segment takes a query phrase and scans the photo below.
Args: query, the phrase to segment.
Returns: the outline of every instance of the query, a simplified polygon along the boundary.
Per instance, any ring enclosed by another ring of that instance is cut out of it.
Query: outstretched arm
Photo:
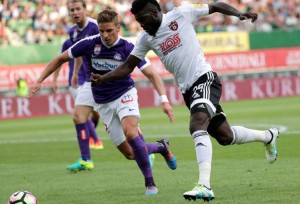
[[[77,88],[78,84],[78,74],[83,62],[82,61],[82,57],[77,57],[79,58],[75,58],[74,61],[74,65],[73,74],[71,80],[71,85],[73,88]]]
[[[168,116],[171,123],[173,122],[175,118],[173,113],[172,108],[169,103],[168,98],[167,99],[165,88],[163,82],[157,72],[156,73],[151,64],[149,66],[142,70],[142,72],[150,81],[153,85],[156,91],[157,91],[161,98],[161,102],[163,111]]]
[[[119,66],[114,70],[103,75],[96,74],[92,73],[91,76],[92,85],[93,84],[101,84],[105,82],[116,80],[128,75],[129,74],[131,73],[141,60],[138,58],[132,55],[129,55],[127,59],[124,63]]]
[[[28,96],[28,98],[31,98],[41,87],[42,82],[56,70],[64,63],[70,60],[67,49],[66,51],[62,53],[47,64],[46,68],[44,69],[39,77],[36,81],[32,86],[30,92]]]
[[[243,13],[239,11],[235,8],[223,2],[218,2],[210,4],[209,5],[209,14],[217,12],[227,15],[235,16],[239,18],[241,20],[251,19],[251,23],[252,22],[256,21],[257,17],[257,14],[255,13],[247,12]]]

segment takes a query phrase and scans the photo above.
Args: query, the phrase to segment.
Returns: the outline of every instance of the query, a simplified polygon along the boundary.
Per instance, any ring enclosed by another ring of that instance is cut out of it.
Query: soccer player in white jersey
[[[134,82],[129,74],[117,80],[102,84],[92,86],[93,97],[95,101],[95,105],[101,116],[103,122],[107,128],[107,131],[112,141],[123,155],[129,159],[135,159],[145,179],[146,195],[152,195],[158,193],[153,176],[148,155],[154,153],[161,153],[170,169],[175,170],[177,167],[177,162],[175,157],[170,150],[169,142],[166,138],[153,143],[146,143],[141,132],[138,127],[140,114],[139,112],[137,91],[134,86]],[[98,74],[102,74],[107,73],[113,70],[126,60],[135,45],[118,35],[120,28],[117,13],[111,10],[104,10],[98,14],[97,20],[100,34],[88,37],[78,42],[66,51],[59,55],[49,63],[32,87],[29,98],[41,87],[41,83],[63,63],[72,59],[80,56],[84,57],[89,72],[94,72]],[[152,67],[148,59],[144,59],[136,65],[151,82],[161,97],[162,107],[163,111],[167,114],[171,122],[174,120],[172,109],[165,94],[166,94],[162,81],[159,76]]]
[[[185,199],[191,200],[202,199],[206,201],[210,201],[215,197],[210,185],[212,155],[212,146],[209,134],[213,137],[222,145],[242,144],[252,142],[259,142],[263,143],[266,149],[266,155],[268,163],[273,163],[277,158],[276,139],[279,134],[278,130],[274,128],[264,131],[248,129],[240,126],[230,126],[222,109],[219,103],[222,89],[222,85],[217,75],[206,61],[195,33],[192,22],[199,19],[202,16],[217,12],[227,15],[235,16],[242,20],[250,19],[253,23],[257,18],[257,14],[249,12],[242,13],[228,4],[221,2],[209,4],[189,4],[175,8],[171,11],[165,14],[161,13],[160,6],[156,0],[134,0],[132,4],[131,11],[144,30],[140,35],[133,50],[126,61],[115,70],[106,74],[102,75],[92,73],[92,83],[100,84],[115,80],[132,72],[134,68],[145,56],[149,50],[153,50],[164,64],[166,69],[172,73],[179,88],[183,95],[186,104],[190,111],[190,125],[189,129],[195,144],[196,157],[199,169],[199,177],[198,184],[190,191],[185,192],[183,195]]]

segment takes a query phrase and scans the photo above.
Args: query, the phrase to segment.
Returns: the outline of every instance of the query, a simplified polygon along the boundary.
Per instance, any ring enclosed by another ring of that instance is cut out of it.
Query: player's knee
[[[190,123],[189,129],[191,134],[196,131],[199,130],[207,130],[207,128],[209,120],[208,119],[204,119],[202,120],[192,120]]]
[[[233,139],[233,135],[227,134],[219,134],[217,135],[212,135],[217,141],[220,145],[224,146],[231,145]]]
[[[81,114],[80,116],[80,114],[75,112],[73,115],[73,121],[75,124],[79,124],[87,122],[86,121],[84,117],[83,118]]]

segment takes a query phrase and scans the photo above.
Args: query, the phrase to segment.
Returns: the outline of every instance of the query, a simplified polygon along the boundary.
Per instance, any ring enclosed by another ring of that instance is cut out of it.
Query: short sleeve
[[[186,17],[185,18],[191,22],[196,21],[194,20],[200,17],[200,16],[204,16],[209,14],[209,9],[208,4],[185,4],[185,5],[178,7],[177,6],[174,10],[175,15],[177,13],[179,13]]]

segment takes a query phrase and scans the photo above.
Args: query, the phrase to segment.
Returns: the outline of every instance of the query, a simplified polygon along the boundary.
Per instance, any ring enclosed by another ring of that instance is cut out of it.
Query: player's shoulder
[[[87,17],[87,21],[89,25],[90,26],[94,26],[95,28],[95,25],[98,29],[98,25],[97,20],[90,17]]]
[[[64,47],[68,47],[72,46],[72,40],[71,42],[70,38],[68,38],[64,41],[63,45]]]

